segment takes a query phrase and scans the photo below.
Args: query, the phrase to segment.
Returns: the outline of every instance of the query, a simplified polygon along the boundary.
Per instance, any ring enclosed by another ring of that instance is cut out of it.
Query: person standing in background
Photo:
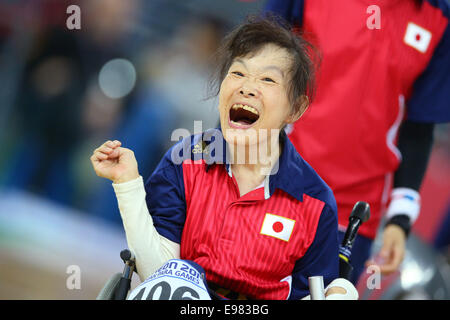
[[[406,239],[410,230],[420,211],[420,188],[432,147],[434,123],[450,121],[450,47],[449,4],[444,0],[424,0],[375,1],[297,0],[284,1],[268,0],[263,11],[274,13],[289,21],[295,30],[301,33],[317,47],[321,54],[321,67],[318,74],[317,93],[309,112],[289,129],[289,136],[295,146],[331,187],[337,200],[341,239],[354,203],[360,200],[367,201],[371,207],[371,219],[361,226],[353,249],[352,262],[354,269],[352,282],[356,283],[365,265],[375,263],[369,260],[371,247],[384,213],[386,217],[383,233],[383,244],[376,261],[384,275],[397,270],[404,256]]]

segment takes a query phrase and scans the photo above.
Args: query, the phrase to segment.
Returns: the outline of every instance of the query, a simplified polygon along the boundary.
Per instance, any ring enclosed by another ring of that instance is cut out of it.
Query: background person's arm
[[[394,188],[391,194],[391,201],[386,214],[386,221],[383,233],[383,244],[379,254],[379,263],[380,271],[384,274],[388,274],[396,271],[403,260],[406,248],[406,241],[412,226],[417,219],[420,211],[420,196],[419,191],[425,174],[432,148],[434,124],[430,123],[420,123],[407,120],[403,123],[399,133],[398,148],[402,155],[402,160],[394,176]],[[369,261],[367,265],[375,263],[373,261]]]

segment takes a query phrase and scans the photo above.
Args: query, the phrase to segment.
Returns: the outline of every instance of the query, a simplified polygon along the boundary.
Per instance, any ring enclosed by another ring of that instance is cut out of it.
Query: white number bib
[[[189,260],[172,259],[167,262],[153,274],[131,292],[126,300],[212,300],[205,285],[204,279],[205,275],[203,269],[197,264]]]

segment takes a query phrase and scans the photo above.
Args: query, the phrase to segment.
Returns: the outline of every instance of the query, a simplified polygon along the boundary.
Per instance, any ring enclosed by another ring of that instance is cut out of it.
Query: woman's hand
[[[94,169],[97,175],[111,180],[114,184],[122,183],[133,180],[139,177],[138,166],[133,151],[129,149],[121,147],[121,142],[116,140],[114,141],[107,141],[98,148],[94,150],[93,154],[90,159]]]

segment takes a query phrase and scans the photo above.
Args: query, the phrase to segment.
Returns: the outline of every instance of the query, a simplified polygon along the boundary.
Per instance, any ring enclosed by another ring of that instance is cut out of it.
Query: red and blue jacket
[[[283,131],[281,138],[283,148],[277,167],[277,172],[267,177],[263,186],[241,196],[235,179],[230,170],[230,164],[225,141],[219,128],[183,139],[168,151],[146,183],[146,202],[158,233],[170,240],[180,244],[180,258],[194,261],[204,268],[208,282],[255,299],[299,299],[309,294],[308,277],[322,275],[326,285],[338,277],[338,250],[337,207],[332,191],[310,166],[300,156]]]

